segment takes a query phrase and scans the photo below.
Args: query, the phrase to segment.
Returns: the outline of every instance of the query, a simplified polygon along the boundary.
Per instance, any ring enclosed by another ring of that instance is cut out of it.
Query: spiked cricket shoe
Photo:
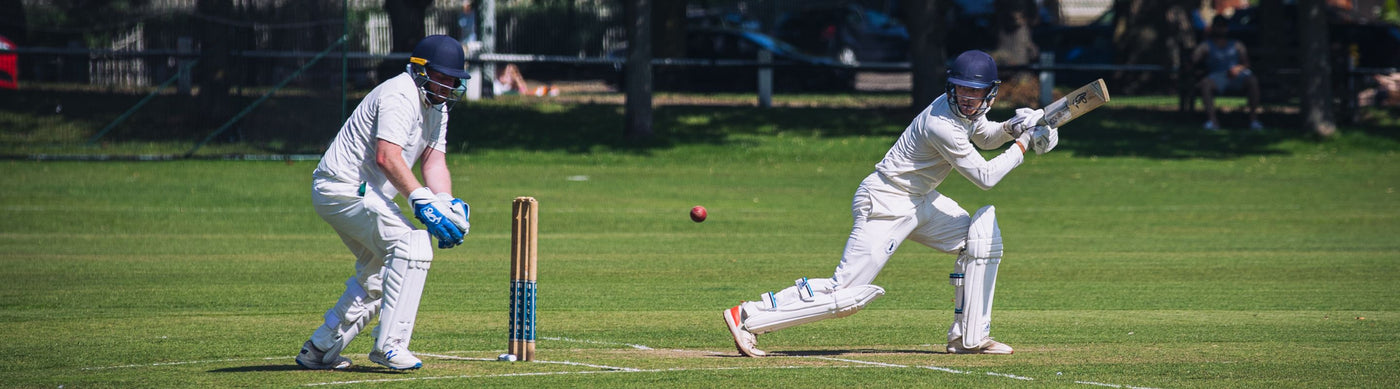
[[[741,306],[736,306],[723,312],[725,322],[733,337],[737,349],[742,355],[750,357],[761,357],[766,356],[766,352],[756,348],[757,345],[756,336],[745,329],[741,328],[742,320],[742,310]]]
[[[947,348],[948,353],[953,354],[982,354],[1005,355],[1014,354],[1013,348],[1005,344],[989,338],[980,346],[973,348],[964,348],[960,337],[948,343]]]
[[[410,370],[422,368],[422,361],[414,356],[411,352],[403,349],[392,348],[388,350],[378,350],[372,351],[369,355],[369,359],[373,362],[395,370]]]
[[[352,365],[352,361],[348,358],[341,356],[336,356],[335,360],[330,362],[323,361],[325,353],[317,348],[312,341],[308,340],[303,346],[299,354],[295,359],[296,363],[303,368],[313,370],[342,370],[347,369]]]

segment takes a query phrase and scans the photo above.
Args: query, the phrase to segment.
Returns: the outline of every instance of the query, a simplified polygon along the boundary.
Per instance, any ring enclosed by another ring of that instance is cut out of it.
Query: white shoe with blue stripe
[[[411,352],[401,349],[390,349],[385,351],[375,350],[369,354],[369,359],[373,362],[395,370],[410,370],[422,368],[422,361],[414,356]]]

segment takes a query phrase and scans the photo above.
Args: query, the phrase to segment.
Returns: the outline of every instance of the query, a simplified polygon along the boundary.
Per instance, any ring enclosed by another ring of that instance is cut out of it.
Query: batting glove
[[[424,187],[413,191],[409,196],[409,200],[413,204],[415,216],[423,223],[429,233],[439,240],[439,248],[450,248],[462,243],[464,233],[451,219],[450,203],[441,200],[432,194],[430,189]]]
[[[1032,129],[1031,143],[1032,141],[1032,148],[1038,155],[1051,151],[1058,143],[1058,129],[1047,126],[1037,126]]]
[[[1032,128],[1043,116],[1043,110],[1026,108],[1022,107],[1017,109],[1013,118],[1003,123],[1003,130],[1010,134],[1013,139],[1020,138],[1024,133]]]

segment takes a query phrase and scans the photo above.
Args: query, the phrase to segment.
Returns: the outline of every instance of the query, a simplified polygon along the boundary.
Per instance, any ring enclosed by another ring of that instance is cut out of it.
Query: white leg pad
[[[955,287],[955,319],[949,334],[950,341],[960,337],[964,348],[975,348],[981,346],[990,335],[990,323],[996,276],[1003,250],[1001,234],[995,219],[995,208],[987,205],[973,215],[964,252],[959,257],[955,266],[954,273],[950,274],[950,281]]]
[[[346,289],[335,305],[325,313],[323,325],[314,332],[311,338],[316,347],[324,351],[323,362],[330,363],[336,360],[339,355],[350,341],[354,339],[371,320],[378,311],[380,302],[377,296],[370,296],[359,283],[353,275],[346,282]]]
[[[423,230],[414,230],[408,234],[407,242],[398,246],[390,254],[383,271],[383,299],[380,325],[375,329],[376,350],[386,350],[392,347],[408,349],[422,293],[433,254],[429,232]]]
[[[765,299],[774,300],[757,303],[753,308],[746,304],[743,325],[745,329],[754,334],[761,334],[811,322],[827,319],[845,317],[853,314],[885,292],[881,287],[874,285],[861,285],[835,290],[815,285],[817,280],[806,284],[799,279],[799,285],[788,288],[783,291],[766,295]],[[776,301],[776,308],[763,307],[762,304],[772,304]],[[813,286],[811,295],[807,286]]]

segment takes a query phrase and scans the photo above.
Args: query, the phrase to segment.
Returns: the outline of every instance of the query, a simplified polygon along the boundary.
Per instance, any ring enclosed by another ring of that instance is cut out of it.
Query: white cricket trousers
[[[378,312],[382,295],[382,270],[389,255],[408,242],[407,238],[412,230],[411,224],[402,214],[398,205],[373,189],[361,192],[362,184],[343,182],[317,175],[313,181],[312,199],[317,214],[335,229],[344,244],[356,258],[355,275],[346,280],[346,289],[334,307],[327,311],[323,325],[312,335],[311,340],[322,350],[339,352]]]
[[[871,284],[886,263],[902,242],[908,239],[945,253],[955,254],[963,249],[970,224],[970,215],[953,200],[935,191],[925,194],[911,194],[894,186],[877,171],[864,179],[856,191],[852,202],[853,226],[843,256],[832,277],[833,289],[841,289],[852,286]]]
[[[843,256],[832,277],[828,279],[798,280],[797,285],[763,296],[763,300],[775,300],[778,307],[768,307],[759,302],[750,301],[744,304],[746,313],[753,315],[760,311],[777,312],[800,312],[802,304],[810,304],[811,298],[799,298],[803,295],[829,295],[846,288],[870,285],[902,242],[909,239],[946,253],[956,253],[963,249],[970,224],[970,215],[951,199],[935,191],[925,194],[911,194],[894,186],[877,172],[864,179],[854,194],[852,209],[854,222]],[[840,317],[833,314],[822,318]]]

